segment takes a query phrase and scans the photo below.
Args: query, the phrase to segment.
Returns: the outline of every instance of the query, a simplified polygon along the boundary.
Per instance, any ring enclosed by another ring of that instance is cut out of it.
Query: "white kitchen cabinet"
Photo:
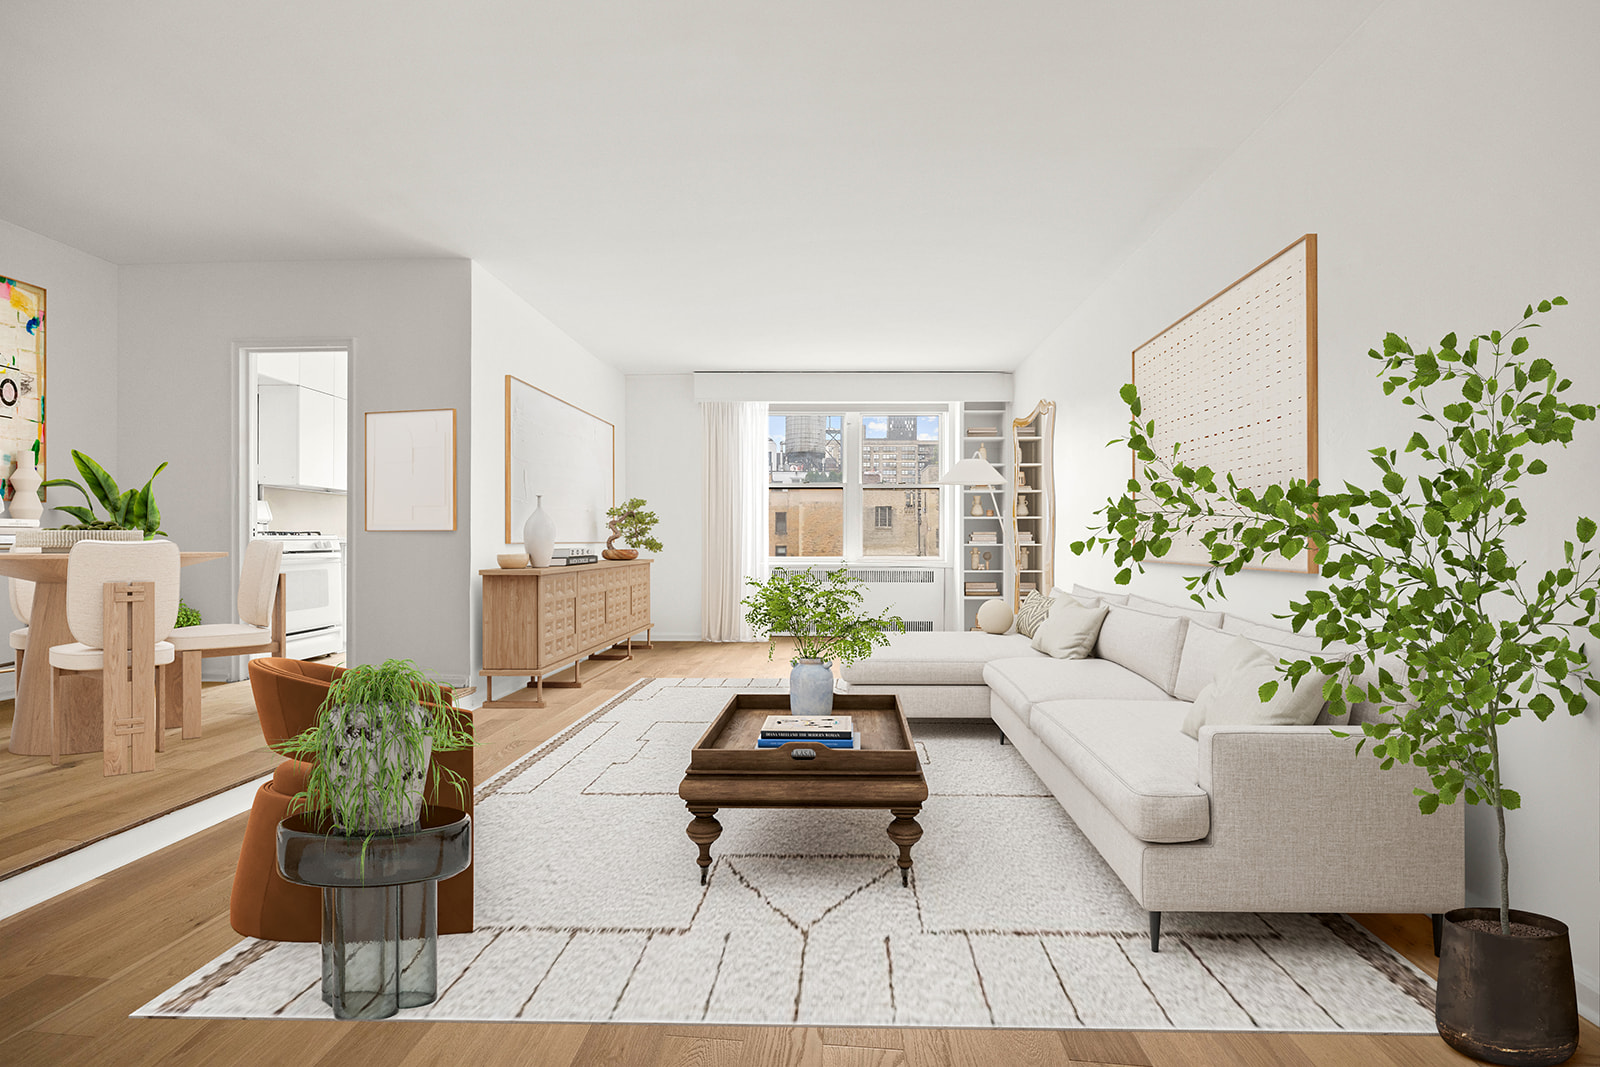
[[[265,351],[256,353],[258,382],[263,385],[296,385],[300,383],[301,354],[293,352],[275,352]]]
[[[346,397],[347,355],[344,351],[316,351],[298,353],[298,385],[336,397]]]
[[[259,442],[258,479],[263,484],[344,491],[347,487],[347,400],[304,386],[261,384],[258,389]]]

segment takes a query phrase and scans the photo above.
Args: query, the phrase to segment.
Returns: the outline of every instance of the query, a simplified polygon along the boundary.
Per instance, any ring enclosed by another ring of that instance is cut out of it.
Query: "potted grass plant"
[[[828,715],[833,707],[833,660],[847,666],[871,654],[872,648],[888,644],[888,631],[904,632],[902,619],[888,612],[873,617],[860,611],[864,598],[859,581],[850,577],[845,567],[822,575],[809,569],[775,569],[766,581],[746,580],[756,591],[742,601],[746,621],[757,633],[767,635],[771,659],[779,635],[787,634],[795,640],[798,654],[791,660],[790,707],[794,715]]]
[[[460,776],[436,763],[434,781],[427,782],[431,754],[472,747],[472,737],[458,727],[448,710],[453,704],[446,691],[409,660],[388,660],[380,664],[354,666],[333,680],[314,726],[275,747],[286,756],[314,763],[304,790],[295,797],[290,811],[325,811],[332,833],[363,837],[416,824],[426,802],[437,802],[453,791],[458,798],[465,798],[466,783]]]
[[[663,544],[652,535],[652,531],[659,520],[655,513],[648,510],[646,500],[635,497],[607,510],[608,526],[611,532],[602,555],[607,560],[629,560],[637,558],[641,548],[656,553],[663,551]],[[616,548],[615,543],[620,538],[631,547],[623,549]]]
[[[1574,974],[1567,927],[1556,919],[1512,908],[1505,813],[1521,806],[1503,771],[1501,733],[1515,718],[1584,713],[1592,693],[1600,692],[1582,641],[1600,637],[1600,566],[1596,562],[1596,521],[1586,516],[1540,515],[1540,526],[1571,528],[1557,566],[1540,570],[1521,557],[1514,531],[1533,521],[1519,494],[1549,466],[1534,450],[1573,443],[1578,423],[1595,420],[1596,406],[1565,400],[1570,384],[1546,358],[1526,359],[1529,331],[1564,298],[1529,305],[1516,325],[1460,342],[1454,332],[1423,352],[1393,332],[1373,351],[1384,393],[1416,412],[1415,428],[1403,448],[1375,447],[1370,454],[1381,484],[1327,488],[1315,480],[1245,488],[1227,474],[1185,464],[1180,448],[1157,455],[1133,385],[1121,390],[1132,416],[1126,443],[1137,459],[1126,493],[1107,502],[1089,536],[1071,549],[1113,553],[1125,584],[1133,567],[1166,554],[1176,533],[1197,537],[1210,554],[1210,566],[1186,580],[1197,603],[1222,592],[1220,577],[1273,554],[1297,558],[1311,545],[1325,582],[1289,605],[1294,629],[1315,631],[1325,652],[1282,665],[1289,684],[1318,684],[1335,715],[1361,700],[1380,706],[1380,720],[1362,724],[1362,741],[1385,766],[1411,764],[1425,771],[1431,786],[1415,790],[1424,814],[1458,801],[1491,807],[1498,833],[1499,907],[1457,909],[1444,917],[1437,1006],[1437,1030],[1450,1045],[1471,1056],[1504,1064],[1557,1064],[1571,1056],[1579,1039]],[[1262,685],[1261,699],[1270,700],[1279,683]]]

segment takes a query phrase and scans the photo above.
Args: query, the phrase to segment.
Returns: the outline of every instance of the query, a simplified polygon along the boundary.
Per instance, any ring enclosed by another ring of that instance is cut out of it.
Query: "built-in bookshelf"
[[[986,487],[963,486],[959,503],[961,536],[956,566],[960,577],[956,592],[962,629],[975,629],[978,609],[989,599],[1010,599],[1014,580],[1011,567],[1012,526],[1007,517],[1011,506],[1012,460],[1009,407],[999,402],[974,402],[963,405],[963,423],[958,460],[978,456],[994,466],[1003,480],[991,490]]]
[[[1054,505],[1053,438],[1054,402],[1045,400],[1012,423],[1011,476],[1013,492],[1010,506],[1012,535],[1015,546],[1013,561],[1016,578],[1010,598],[1014,611],[1033,589],[1048,594],[1054,583]]]

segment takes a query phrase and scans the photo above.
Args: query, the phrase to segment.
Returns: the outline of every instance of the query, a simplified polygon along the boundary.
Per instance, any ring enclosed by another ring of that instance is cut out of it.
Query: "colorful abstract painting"
[[[45,348],[45,289],[0,275],[0,455],[0,478],[9,479],[16,457],[24,451],[34,451],[38,468],[43,476]],[[5,495],[10,496],[8,484]]]

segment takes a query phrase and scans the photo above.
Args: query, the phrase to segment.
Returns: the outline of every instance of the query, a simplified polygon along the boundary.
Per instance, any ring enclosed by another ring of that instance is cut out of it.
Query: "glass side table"
[[[401,1008],[430,1004],[437,995],[436,949],[437,929],[437,881],[463,872],[471,861],[471,818],[460,810],[432,806],[417,825],[364,838],[328,834],[322,813],[298,814],[280,822],[277,833],[278,871],[291,883],[322,888],[322,995],[338,1019],[379,1019],[394,1015]]]

